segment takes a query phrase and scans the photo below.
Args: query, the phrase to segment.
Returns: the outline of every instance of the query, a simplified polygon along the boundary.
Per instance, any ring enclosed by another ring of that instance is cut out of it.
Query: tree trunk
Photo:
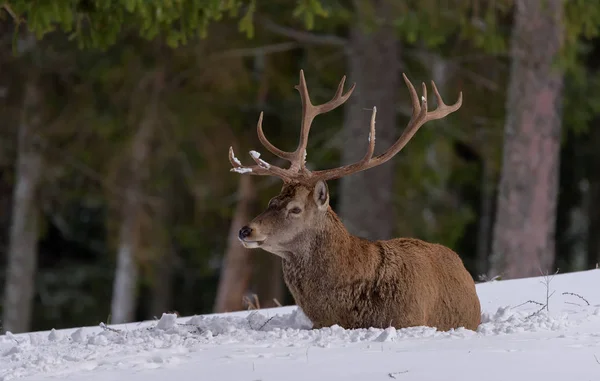
[[[111,309],[111,323],[118,324],[132,321],[135,317],[138,274],[138,265],[136,259],[140,245],[140,232],[143,209],[143,203],[141,199],[144,193],[144,182],[148,176],[148,161],[151,147],[150,146],[154,132],[157,115],[158,98],[162,85],[163,72],[158,69],[155,75],[152,99],[139,126],[133,138],[128,172],[126,178],[128,182],[122,207],[121,226],[120,225],[116,272],[113,287],[113,293]]]
[[[365,32],[363,23],[359,22],[351,28],[348,54],[349,82],[356,82],[356,89],[344,108],[344,142],[342,159],[343,165],[359,161],[364,155],[368,146],[369,123],[373,106],[377,106],[376,155],[389,148],[395,142],[397,126],[396,110],[398,106],[399,76],[400,68],[398,42],[391,24],[391,2],[386,0],[372,1],[378,19],[381,18],[385,24],[372,32]],[[394,161],[390,160],[383,165],[342,178],[340,184],[340,216],[351,233],[369,239],[391,239],[395,231],[395,211],[393,200]]]
[[[160,317],[164,313],[172,310],[173,277],[175,268],[176,254],[171,241],[172,233],[168,227],[174,223],[171,212],[172,206],[168,201],[175,190],[167,188],[169,190],[163,193],[163,197],[165,201],[160,203],[154,216],[155,221],[153,229],[160,230],[152,234],[151,244],[157,248],[152,264],[153,268],[151,294],[150,313],[150,317]],[[162,169],[168,172],[168,167]]]
[[[492,172],[490,166],[489,159],[484,156],[482,160],[481,189],[480,214],[478,224],[476,262],[476,273],[479,275],[487,274],[488,268],[488,259],[490,248],[494,206],[494,194]]]
[[[39,190],[42,177],[43,157],[35,143],[35,136],[41,126],[41,119],[42,98],[38,83],[34,80],[30,80],[25,87],[23,110],[21,122],[18,134],[18,154],[16,166],[16,185],[14,189],[12,208],[12,218],[10,230],[4,301],[3,306],[3,329],[15,333],[28,331],[31,327],[33,302],[35,287],[35,277],[37,265],[37,253],[39,218],[39,212],[37,202],[37,194]]]
[[[151,316],[154,317],[160,317],[164,313],[170,311],[172,307],[173,277],[175,257],[175,252],[168,241],[164,247],[162,255],[158,258],[154,267],[154,272],[152,292],[152,299],[150,308]]]
[[[252,271],[252,259],[250,250],[243,247],[238,240],[238,232],[241,227],[249,221],[250,215],[250,208],[254,199],[254,192],[251,176],[240,176],[239,180],[238,195],[238,201],[234,215],[231,222],[228,240],[228,244],[223,263],[216,296],[215,304],[213,308],[215,313],[235,311],[244,309],[242,301],[248,287]]]
[[[250,297],[249,290],[252,282],[259,300],[260,307],[271,307],[275,305],[271,299],[276,298],[280,301],[284,294],[281,259],[277,256],[267,253],[260,253],[245,249],[240,244],[237,237],[239,228],[250,220],[250,210],[255,198],[253,183],[250,176],[242,176],[246,178],[240,180],[238,191],[239,198],[230,230],[228,245],[223,264],[214,308],[214,312],[222,312],[240,310],[247,307],[243,302],[244,295]],[[257,108],[264,109],[269,89],[269,78],[267,72],[269,62],[265,55],[257,54],[254,58],[254,72],[259,81],[257,100]]]
[[[591,123],[591,140],[590,145],[595,148],[592,149],[591,158],[589,184],[589,205],[588,214],[589,218],[588,233],[587,268],[592,269],[598,267],[600,262],[600,234],[597,233],[600,232],[600,150],[597,148],[600,147],[600,130],[596,127],[598,123]],[[600,122],[600,119],[595,120]]]
[[[280,303],[284,303],[285,292],[282,268],[282,261],[280,257],[269,253],[259,253],[255,258],[254,266],[255,271],[253,275],[253,291],[258,297],[261,308],[268,308],[277,307],[276,299]]]
[[[553,268],[555,256],[555,233],[559,164],[559,149],[561,134],[561,115],[563,84],[563,74],[553,66],[558,55],[563,37],[563,27],[562,23],[563,5],[561,0],[517,0],[516,6],[515,24],[512,37],[512,60],[507,105],[507,118],[505,127],[503,159],[497,204],[497,211],[494,229],[490,276],[500,274],[505,278],[536,276]]]

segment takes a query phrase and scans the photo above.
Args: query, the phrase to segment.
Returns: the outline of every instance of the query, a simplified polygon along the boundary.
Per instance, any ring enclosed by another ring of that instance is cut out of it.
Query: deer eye
[[[299,207],[295,207],[291,209],[290,208],[289,212],[294,214],[298,214],[301,213],[301,209]]]

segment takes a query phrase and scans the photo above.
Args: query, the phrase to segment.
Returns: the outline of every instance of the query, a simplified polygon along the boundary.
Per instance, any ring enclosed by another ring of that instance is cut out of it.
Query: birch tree
[[[18,132],[16,171],[16,184],[13,191],[12,216],[10,229],[3,311],[3,329],[15,333],[27,331],[30,327],[32,318],[32,305],[35,289],[35,278],[37,267],[37,248],[40,220],[38,200],[38,195],[42,179],[44,160],[39,144],[36,144],[36,136],[42,127],[43,120],[43,96],[36,73],[31,73],[25,85],[22,114]]]
[[[132,321],[135,316],[138,277],[139,271],[136,257],[140,255],[140,234],[143,211],[144,182],[148,179],[149,171],[148,162],[151,151],[151,144],[157,122],[160,97],[163,85],[164,75],[162,69],[157,68],[152,74],[151,86],[149,90],[151,94],[150,100],[146,106],[144,112],[131,143],[131,152],[128,171],[126,176],[127,184],[123,202],[117,253],[117,263],[114,282],[111,309],[111,322],[116,324]]]

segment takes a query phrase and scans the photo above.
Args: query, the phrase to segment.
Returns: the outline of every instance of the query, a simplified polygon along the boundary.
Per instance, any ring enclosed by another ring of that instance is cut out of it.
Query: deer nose
[[[248,226],[243,226],[239,231],[238,235],[240,239],[244,239],[248,237],[252,232],[252,229]]]

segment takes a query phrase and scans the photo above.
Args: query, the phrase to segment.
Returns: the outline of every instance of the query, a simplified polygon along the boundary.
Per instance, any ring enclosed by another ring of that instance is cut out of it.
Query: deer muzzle
[[[238,238],[241,242],[244,247],[249,248],[257,248],[261,246],[265,239],[262,237],[257,237],[257,233],[254,229],[247,225],[241,228],[238,233]]]

